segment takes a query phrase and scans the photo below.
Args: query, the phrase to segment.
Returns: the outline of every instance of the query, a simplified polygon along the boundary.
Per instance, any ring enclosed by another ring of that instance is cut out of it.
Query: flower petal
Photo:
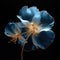
[[[40,32],[44,31],[48,31],[51,30],[51,27],[47,26],[48,27],[41,27]]]
[[[28,43],[26,43],[24,47],[24,51],[28,52],[34,50],[38,49],[36,47],[32,42],[31,37],[28,39]]]
[[[36,9],[38,8],[34,6],[29,8],[33,14],[34,15],[37,13],[39,13],[39,9]]]
[[[32,41],[30,36],[28,40],[21,39],[23,40],[18,40],[18,44],[21,44],[19,45],[24,46],[24,51],[28,52],[34,50],[36,50],[36,48],[34,44],[33,45]],[[24,37],[25,38],[29,35],[27,34],[21,35]]]
[[[10,37],[18,31],[20,33],[21,33],[20,29],[18,27],[15,23],[10,23],[12,22],[8,23],[5,29],[5,33],[4,31],[5,35],[6,35]]]
[[[25,27],[21,22],[16,22],[15,24],[21,29]]]
[[[50,28],[54,25],[54,19],[47,11],[43,10],[42,12],[41,10],[41,16],[40,25],[41,23],[43,28],[47,27],[51,27]]]
[[[41,33],[37,35],[32,37],[33,40],[33,44],[38,47],[42,49],[45,49],[49,47],[50,44],[51,46],[51,44],[54,40],[55,37],[54,32],[50,31],[41,31],[43,32],[39,32]]]
[[[31,19],[33,15],[31,11],[28,7],[29,6],[26,6],[22,7],[22,8],[19,12],[19,16],[20,16],[25,20],[31,20]]]
[[[22,19],[20,15],[19,17],[17,14],[18,19],[19,18],[23,25],[25,25],[25,26],[30,23],[29,21],[25,20]]]
[[[40,15],[40,11],[38,14],[36,11],[36,13],[32,19],[32,22],[39,24],[40,22],[41,16]]]
[[[25,44],[24,49],[24,51],[29,52],[37,49],[35,45],[31,43],[27,44],[29,43]]]
[[[17,40],[17,43],[21,45],[22,47],[28,42],[23,38],[19,40]]]

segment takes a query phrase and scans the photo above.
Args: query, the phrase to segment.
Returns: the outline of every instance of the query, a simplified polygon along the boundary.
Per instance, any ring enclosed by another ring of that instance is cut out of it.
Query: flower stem
[[[23,60],[23,51],[24,47],[23,45],[21,52],[21,60]]]

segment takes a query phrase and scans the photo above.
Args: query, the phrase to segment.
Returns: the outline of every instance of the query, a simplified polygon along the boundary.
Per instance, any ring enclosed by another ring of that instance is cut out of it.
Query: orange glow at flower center
[[[30,33],[34,35],[38,33],[39,33],[39,28],[38,24],[32,23],[31,22],[28,26],[28,33]]]
[[[21,39],[22,37],[20,33],[18,32],[15,33],[15,34],[10,37],[12,38],[11,41],[15,43],[16,43],[16,41]]]

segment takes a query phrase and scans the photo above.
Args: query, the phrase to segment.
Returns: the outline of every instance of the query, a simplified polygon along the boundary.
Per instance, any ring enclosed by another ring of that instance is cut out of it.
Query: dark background
[[[59,54],[58,56],[59,52],[59,47],[60,49],[59,44],[59,35],[58,37],[59,33],[59,13],[58,15],[59,11],[59,4],[58,0],[4,0],[0,1],[0,7],[1,5],[0,10],[1,10],[0,13],[0,19],[1,17],[0,22],[0,60],[20,60],[21,47],[17,44],[16,45],[12,43],[8,43],[9,39],[8,37],[4,35],[4,29],[7,23],[12,21],[17,22],[15,21],[19,21],[16,16],[18,13],[20,8],[21,8],[26,5],[29,7],[33,6],[37,6],[38,8],[38,9],[42,10],[46,10],[53,16],[55,20],[55,24],[52,30],[55,32],[55,36],[56,36],[54,41],[53,44],[52,44],[45,50],[39,49],[35,51],[28,52],[24,52],[24,60],[36,60],[34,59],[39,60],[59,60],[59,56],[58,58]]]

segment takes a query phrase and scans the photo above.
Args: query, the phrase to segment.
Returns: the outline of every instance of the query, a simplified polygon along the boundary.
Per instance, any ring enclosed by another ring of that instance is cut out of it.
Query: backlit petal
[[[17,32],[21,33],[20,29],[18,27],[15,23],[8,23],[5,29],[5,33],[4,31],[5,35],[6,35],[10,37]]]
[[[24,47],[24,51],[28,52],[34,50],[38,49],[36,47],[32,42],[31,37],[28,39],[28,43],[26,43]]]
[[[38,49],[36,47],[32,42],[31,37],[29,37],[29,39],[27,41],[23,39],[22,40],[18,40],[18,44],[21,44],[19,45],[24,46],[24,51],[29,52],[33,50],[34,50]],[[21,35],[24,37],[25,39],[28,35],[29,34],[27,34]]]
[[[21,29],[25,27],[25,25],[24,25],[20,22],[16,22],[15,24]]]
[[[22,7],[22,8],[19,12],[19,16],[20,16],[25,20],[32,20],[30,19],[34,16],[33,15],[31,11],[28,7],[29,6],[26,6]]]
[[[43,32],[39,32],[41,33],[37,35],[32,37],[33,44],[38,47],[42,49],[45,49],[49,47],[54,40],[55,37],[54,32],[50,31],[41,31]]]
[[[26,26],[26,25],[30,23],[29,21],[25,20],[22,19],[20,15],[19,17],[17,14],[17,16],[20,20],[22,24]]]
[[[36,13],[32,19],[32,23],[33,21],[34,23],[39,24],[40,22],[41,16],[40,15],[40,11],[38,14],[36,11]]]
[[[40,25],[41,23],[43,28],[47,27],[51,27],[50,28],[54,25],[54,19],[47,11],[43,10],[42,12],[41,10],[41,16]]]
[[[29,8],[33,14],[34,15],[38,13],[39,13],[39,9],[36,9],[38,8],[34,6]]]

